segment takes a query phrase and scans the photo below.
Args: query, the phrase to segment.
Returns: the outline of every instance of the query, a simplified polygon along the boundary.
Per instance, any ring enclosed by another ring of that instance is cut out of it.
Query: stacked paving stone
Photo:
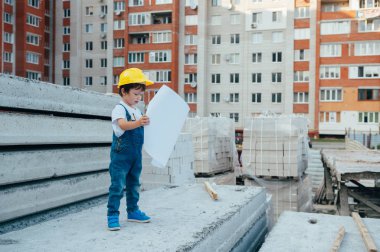
[[[142,183],[142,189],[146,190],[151,189],[165,185],[180,185],[188,183],[195,183],[194,172],[194,158],[192,142],[192,137],[190,133],[181,133],[178,138],[167,164],[164,168],[157,168],[151,164],[152,158],[143,150],[143,169],[141,177]]]
[[[247,119],[245,124],[244,133],[242,157],[243,165],[243,172],[254,176],[281,177],[292,177],[296,178],[301,176],[306,167],[307,153],[307,122],[306,118],[285,116],[281,117],[271,116]]]
[[[227,118],[206,117],[202,118],[189,118],[186,122],[183,131],[186,132],[190,132],[192,135],[194,150],[195,168],[194,173],[199,176],[206,175],[214,175],[222,172],[231,171],[237,154],[234,142],[234,125],[232,120]]]

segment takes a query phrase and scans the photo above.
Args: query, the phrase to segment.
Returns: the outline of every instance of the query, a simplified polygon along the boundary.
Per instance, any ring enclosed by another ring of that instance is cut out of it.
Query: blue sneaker
[[[108,230],[112,231],[116,231],[120,230],[119,217],[120,216],[109,216],[107,217],[108,221]]]
[[[144,223],[150,222],[151,218],[148,216],[143,212],[139,210],[136,210],[136,211],[128,213],[128,218],[127,220],[131,222],[135,222]]]

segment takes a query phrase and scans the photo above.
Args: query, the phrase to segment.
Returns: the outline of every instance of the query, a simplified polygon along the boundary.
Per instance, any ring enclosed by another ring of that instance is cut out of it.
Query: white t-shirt
[[[126,108],[128,112],[131,116],[132,121],[140,119],[142,115],[141,111],[136,107],[136,108],[131,107],[124,102],[120,100],[120,104],[116,105],[112,112],[112,124],[113,130],[116,136],[119,137],[125,132],[121,129],[118,124],[117,120],[121,118],[125,118],[126,120],[126,113],[124,107]],[[119,105],[122,104],[123,106]]]

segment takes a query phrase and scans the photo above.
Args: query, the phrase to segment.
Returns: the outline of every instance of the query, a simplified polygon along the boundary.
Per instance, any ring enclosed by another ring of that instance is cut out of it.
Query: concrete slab
[[[241,252],[248,248],[241,247],[247,234],[252,235],[248,231],[254,229],[258,230],[255,237],[264,237],[266,226],[263,222],[266,217],[266,197],[264,189],[256,187],[228,186],[219,186],[215,187],[221,200],[212,201],[202,185],[194,184],[173,188],[162,188],[144,192],[141,196],[140,207],[152,217],[152,222],[145,224],[126,222],[125,210],[122,210],[121,221],[121,230],[117,232],[111,232],[106,229],[106,205],[91,208],[87,210],[43,223],[21,230],[5,234],[0,236],[0,251],[7,251],[191,251],[229,251],[239,246]]]
[[[339,250],[340,252],[363,251],[367,251],[364,243],[359,232],[359,230],[352,217],[344,216],[338,216],[319,214],[295,212],[284,212],[280,217],[277,223],[270,233],[259,252],[285,251],[300,252],[306,251],[311,252],[330,251],[333,243],[341,226],[344,226],[346,233]],[[362,218],[363,221],[376,244],[377,248],[380,248],[380,219]],[[314,225],[308,221],[312,219],[317,220]]]

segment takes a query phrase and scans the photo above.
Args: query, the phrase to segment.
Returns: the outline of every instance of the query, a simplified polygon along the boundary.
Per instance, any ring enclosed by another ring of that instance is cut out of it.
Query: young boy
[[[140,184],[139,179],[142,168],[142,147],[144,139],[144,125],[149,125],[149,118],[140,111],[136,106],[141,99],[146,87],[154,83],[147,79],[141,70],[136,68],[131,68],[123,71],[120,75],[118,86],[121,99],[120,103],[116,105],[112,112],[113,141],[111,148],[111,162],[109,168],[111,179],[111,185],[109,189],[108,209],[107,216],[109,230],[120,230],[119,217],[119,211],[120,201],[123,196],[124,185],[126,188],[126,200],[128,221],[141,222],[150,222],[150,217],[140,211],[138,205]]]

